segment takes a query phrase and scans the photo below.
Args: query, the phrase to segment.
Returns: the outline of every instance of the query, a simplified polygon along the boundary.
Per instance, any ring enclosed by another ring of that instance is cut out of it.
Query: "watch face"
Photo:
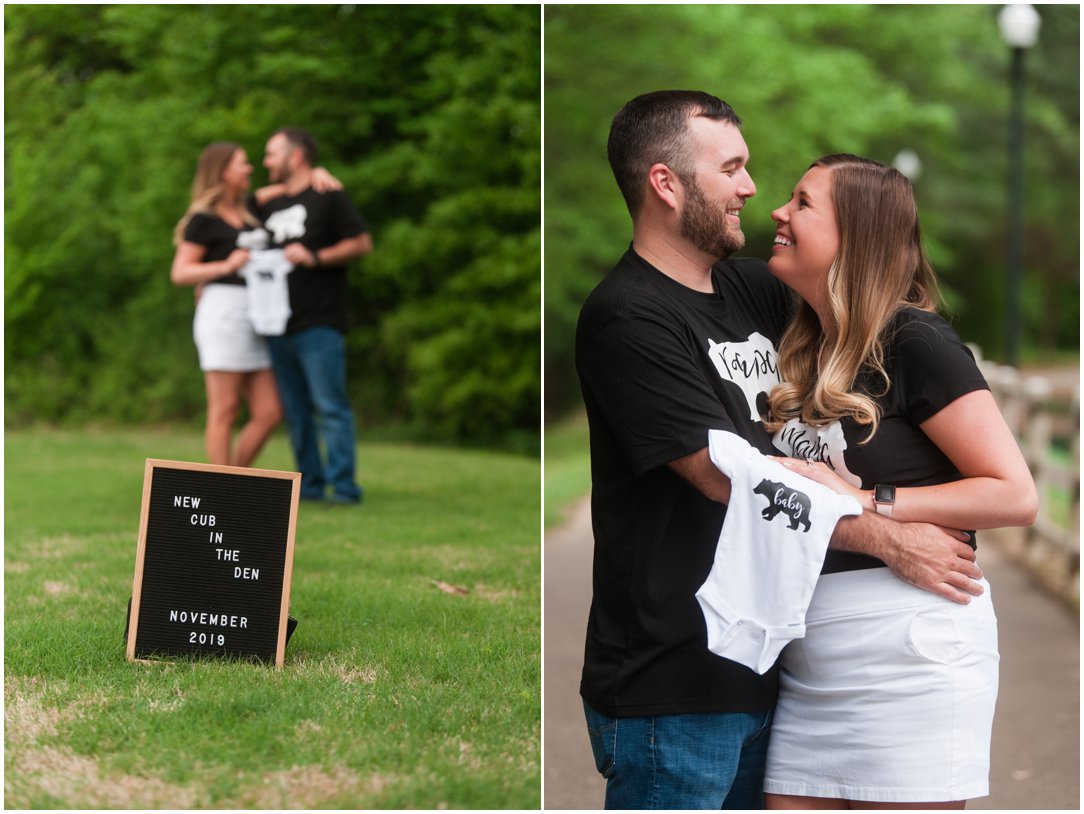
[[[890,485],[875,485],[874,501],[880,503],[894,503],[896,490],[894,486]]]

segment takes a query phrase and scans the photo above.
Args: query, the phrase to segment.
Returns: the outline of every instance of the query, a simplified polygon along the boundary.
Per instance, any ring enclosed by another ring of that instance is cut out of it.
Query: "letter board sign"
[[[281,666],[284,658],[300,480],[300,473],[294,473],[147,459],[126,652],[128,660],[189,655],[254,657]]]

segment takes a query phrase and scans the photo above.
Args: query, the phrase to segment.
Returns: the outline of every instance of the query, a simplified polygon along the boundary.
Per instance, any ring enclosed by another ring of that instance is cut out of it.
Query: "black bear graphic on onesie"
[[[767,498],[769,502],[768,507],[762,510],[762,517],[769,521],[773,520],[780,512],[785,513],[790,519],[789,529],[797,530],[800,523],[804,525],[803,533],[808,533],[812,525],[808,518],[811,507],[810,499],[806,494],[790,488],[782,483],[765,479],[752,491]]]

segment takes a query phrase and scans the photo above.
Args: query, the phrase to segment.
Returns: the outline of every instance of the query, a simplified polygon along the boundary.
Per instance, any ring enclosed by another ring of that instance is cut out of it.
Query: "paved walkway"
[[[990,583],[999,624],[1001,659],[1000,691],[994,728],[990,796],[972,802],[970,810],[1080,810],[1079,715],[1080,686],[1079,671],[1079,618],[1033,585],[1028,576],[1005,558],[990,535],[985,536],[981,562]],[[568,525],[545,535],[544,712],[544,805],[546,809],[601,809],[604,784],[595,771],[578,694],[585,624],[590,600],[592,543],[587,501],[578,506]]]

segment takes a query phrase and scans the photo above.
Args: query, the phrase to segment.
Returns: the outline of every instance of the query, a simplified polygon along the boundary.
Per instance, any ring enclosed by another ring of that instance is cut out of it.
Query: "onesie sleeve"
[[[894,369],[894,383],[901,395],[904,410],[914,424],[921,424],[960,397],[974,391],[990,388],[980,371],[972,353],[948,323],[939,315],[908,308],[898,316],[893,343]]]

